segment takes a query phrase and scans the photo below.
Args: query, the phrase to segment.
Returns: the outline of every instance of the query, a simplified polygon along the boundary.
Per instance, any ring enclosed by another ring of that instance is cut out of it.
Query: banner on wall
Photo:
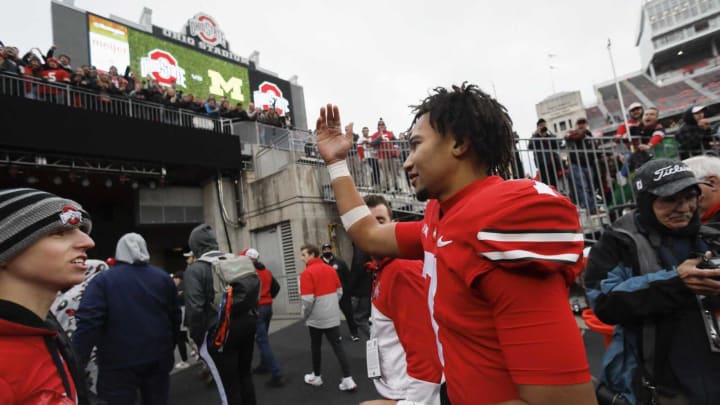
[[[254,70],[250,70],[250,84],[252,95],[252,100],[256,107],[262,108],[264,110],[268,110],[274,107],[279,116],[284,116],[289,112],[292,116],[291,95],[291,90],[289,82],[267,74]]]

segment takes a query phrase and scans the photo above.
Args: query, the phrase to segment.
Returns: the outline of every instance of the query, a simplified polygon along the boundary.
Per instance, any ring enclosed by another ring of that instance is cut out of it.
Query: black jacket
[[[341,282],[343,290],[343,297],[350,297],[350,294],[346,292],[349,290],[350,274],[350,270],[345,262],[341,259],[333,255],[330,259],[326,259],[323,255],[322,259],[325,263],[333,267],[336,271]]]
[[[720,391],[714,383],[720,376],[720,353],[711,353],[699,307],[695,294],[687,288],[674,269],[695,253],[707,249],[707,245],[695,236],[683,236],[664,234],[651,230],[641,224],[635,210],[616,221],[611,229],[604,232],[599,242],[593,246],[588,261],[585,285],[594,310],[599,319],[608,324],[617,325],[625,331],[626,351],[636,347],[639,353],[643,353],[643,337],[644,325],[652,324],[654,328],[654,354],[653,383],[669,391],[682,393],[699,403],[719,403]],[[626,232],[630,232],[643,240],[637,244]],[[616,336],[621,335],[616,328]],[[635,382],[640,377],[636,373]]]
[[[369,256],[354,245],[353,246],[353,257],[351,265],[350,278],[348,287],[350,296],[357,297],[369,297],[372,286],[372,275],[365,267],[365,263],[371,260]]]
[[[702,150],[710,150],[710,143],[713,139],[711,128],[705,129],[700,128],[692,113],[692,108],[691,108],[684,112],[683,118],[684,124],[678,132],[676,137],[678,142],[680,145],[683,159],[692,155],[701,153]]]
[[[214,295],[211,264],[201,261],[197,261],[187,267],[183,277],[186,313],[185,314],[185,323],[188,328],[190,336],[200,348],[204,336],[217,322],[217,311],[212,303]],[[198,258],[207,253],[215,252],[222,254],[218,249],[218,245],[212,229],[209,225],[203,224],[193,229],[190,235],[188,244],[194,255]]]

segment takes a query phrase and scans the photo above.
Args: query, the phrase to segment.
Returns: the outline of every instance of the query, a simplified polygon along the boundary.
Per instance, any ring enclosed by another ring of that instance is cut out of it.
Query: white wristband
[[[341,160],[331,164],[327,166],[330,176],[331,182],[340,177],[351,177],[346,161],[347,160]]]
[[[372,216],[371,212],[367,206],[363,204],[352,209],[341,216],[341,220],[346,231],[347,231],[357,222],[367,216]]]

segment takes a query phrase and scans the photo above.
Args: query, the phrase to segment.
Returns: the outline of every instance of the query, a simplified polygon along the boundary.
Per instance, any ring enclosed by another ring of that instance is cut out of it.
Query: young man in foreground
[[[378,224],[356,190],[344,160],[352,143],[351,132],[342,135],[339,107],[330,105],[321,109],[317,122],[318,148],[329,169],[341,219],[350,236],[360,249],[374,256],[424,259],[424,273],[430,284],[428,301],[436,336],[438,352],[446,376],[448,395],[453,405],[478,404],[594,404],[595,400],[582,339],[568,304],[568,287],[580,269],[583,238],[576,209],[570,201],[545,184],[529,180],[507,181],[495,174],[504,175],[511,166],[513,136],[512,123],[503,106],[473,85],[461,85],[449,89],[439,88],[414,109],[415,117],[409,141],[411,153],[403,164],[419,200],[429,200],[423,221],[411,223]]]

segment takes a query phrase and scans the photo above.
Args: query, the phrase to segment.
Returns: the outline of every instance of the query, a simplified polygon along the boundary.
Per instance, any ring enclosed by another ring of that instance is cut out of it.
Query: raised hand
[[[342,133],[340,115],[338,107],[328,104],[320,109],[320,115],[316,122],[317,144],[319,152],[326,164],[330,164],[340,160],[345,160],[353,143],[353,129],[352,124],[348,124],[345,135]]]

